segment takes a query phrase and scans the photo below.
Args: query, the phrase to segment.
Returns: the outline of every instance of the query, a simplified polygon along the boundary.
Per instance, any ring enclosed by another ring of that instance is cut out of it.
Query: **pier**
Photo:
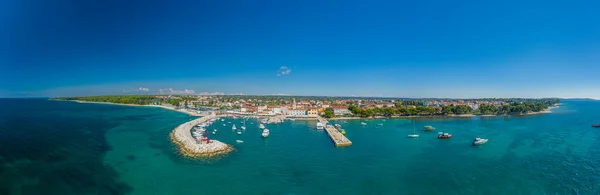
[[[339,131],[332,126],[330,125],[326,125],[328,121],[322,118],[323,117],[318,117],[317,120],[325,126],[326,133],[327,132],[331,139],[334,143],[336,147],[342,147],[351,146],[352,144],[352,142]]]
[[[211,140],[207,143],[203,142],[198,142],[191,135],[190,131],[194,126],[205,122],[217,116],[207,116],[205,117],[199,118],[185,123],[180,125],[173,130],[170,134],[171,139],[178,147],[182,155],[190,157],[210,157],[214,156],[228,153],[233,151],[233,147],[227,144],[221,142],[217,140]]]

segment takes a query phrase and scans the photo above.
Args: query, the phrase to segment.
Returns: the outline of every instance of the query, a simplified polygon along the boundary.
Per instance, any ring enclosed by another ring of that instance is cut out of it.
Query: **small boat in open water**
[[[419,134],[416,134],[416,129],[415,124],[413,119],[413,133],[408,135],[407,137],[410,138],[418,138],[419,136]]]
[[[262,137],[265,138],[266,138],[270,135],[270,131],[268,129],[264,129],[262,133]]]
[[[427,131],[433,131],[436,129],[434,127],[430,126],[424,126],[424,129],[422,130]]]
[[[237,131],[237,134],[240,135],[243,133],[241,131]]]
[[[367,123],[363,122],[359,123],[364,126],[365,125],[367,125]]]
[[[593,124],[592,127],[596,128],[600,128],[600,124]]]
[[[244,141],[240,140],[236,140],[236,143],[244,143]]]
[[[487,143],[488,139],[476,138],[475,138],[472,144],[474,146],[482,145],[483,144]]]
[[[452,136],[452,134],[440,132],[438,134],[438,139],[450,139]]]

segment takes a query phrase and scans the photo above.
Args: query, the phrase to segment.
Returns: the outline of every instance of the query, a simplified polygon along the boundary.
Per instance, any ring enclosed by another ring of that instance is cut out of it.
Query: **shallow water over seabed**
[[[263,140],[257,121],[247,122],[247,128],[240,136],[230,128],[233,123],[240,129],[242,119],[218,121],[206,130],[219,130],[209,137],[236,146],[236,151],[219,159],[199,161],[184,158],[178,155],[168,137],[169,132],[176,126],[193,118],[180,113],[156,108],[74,103],[36,99],[1,99],[0,124],[0,194],[282,194],[577,194],[600,194],[600,175],[596,172],[600,167],[600,129],[590,128],[591,123],[600,123],[600,101],[565,101],[554,113],[524,117],[488,117],[415,119],[419,139],[405,138],[413,132],[412,120],[406,119],[368,120],[366,126],[360,125],[361,120],[350,120],[347,124],[341,123],[353,145],[346,148],[335,148],[325,131],[317,131],[315,121],[287,121],[281,124],[265,125],[270,131],[269,137]],[[488,138],[489,143],[474,148],[471,144],[474,137]],[[451,140],[440,140],[435,137],[440,130],[454,135]],[[436,126],[436,132],[424,132],[419,130],[426,125]]]

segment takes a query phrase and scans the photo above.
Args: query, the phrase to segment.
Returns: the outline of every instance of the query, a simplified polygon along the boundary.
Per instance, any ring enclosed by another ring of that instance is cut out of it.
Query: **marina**
[[[216,117],[214,116],[209,116],[207,117],[199,118],[182,124],[176,127],[170,134],[171,141],[177,145],[181,154],[188,157],[210,157],[219,155],[226,154],[234,150],[233,147],[217,140],[211,140],[206,137],[202,137],[202,133],[206,131],[196,131],[191,134],[191,130],[197,125],[204,126],[206,125],[199,125],[205,123]],[[217,133],[214,130],[213,133]]]

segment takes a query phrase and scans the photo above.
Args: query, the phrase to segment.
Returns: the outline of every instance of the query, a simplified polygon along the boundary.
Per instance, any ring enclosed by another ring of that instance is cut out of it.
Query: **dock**
[[[339,131],[332,126],[330,126],[326,125],[329,122],[321,117],[317,117],[318,121],[324,125],[325,125],[325,127],[326,132],[327,132],[331,139],[334,143],[336,147],[344,147],[351,146],[352,144],[352,142]]]

